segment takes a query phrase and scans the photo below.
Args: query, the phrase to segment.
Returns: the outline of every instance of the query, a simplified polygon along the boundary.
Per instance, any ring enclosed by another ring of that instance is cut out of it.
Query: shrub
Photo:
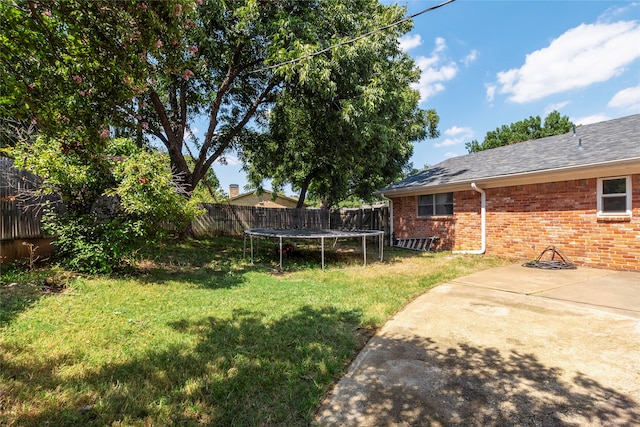
[[[109,273],[127,256],[137,249],[141,241],[147,241],[149,236],[145,236],[140,222],[130,221],[124,221],[119,218],[103,220],[93,213],[89,214],[57,213],[50,211],[43,216],[44,227],[47,232],[58,237],[53,243],[57,249],[57,255],[61,257],[67,267],[76,271],[91,273]]]
[[[81,153],[67,150],[64,143],[56,140],[46,140],[41,137],[33,144],[19,144],[13,151],[17,166],[27,169],[43,178],[42,192],[59,194],[64,202],[64,209],[48,208],[43,220],[44,230],[57,237],[53,243],[67,266],[77,271],[93,273],[108,273],[141,246],[166,236],[169,226],[179,230],[201,212],[196,204],[188,200],[181,183],[173,176],[166,157],[160,153],[139,148],[129,139],[113,139],[107,143],[102,151]]]

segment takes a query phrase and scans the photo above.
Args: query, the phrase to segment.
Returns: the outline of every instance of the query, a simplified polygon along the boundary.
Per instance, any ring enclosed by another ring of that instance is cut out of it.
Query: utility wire
[[[297,58],[248,72],[251,73],[256,73],[270,70],[301,61],[305,59],[317,56],[339,47],[353,43],[357,41],[401,24],[425,13],[435,10],[455,1],[456,0],[447,0],[439,4],[425,9],[412,15],[406,17],[398,21],[376,29],[351,39],[328,47],[323,49]]]

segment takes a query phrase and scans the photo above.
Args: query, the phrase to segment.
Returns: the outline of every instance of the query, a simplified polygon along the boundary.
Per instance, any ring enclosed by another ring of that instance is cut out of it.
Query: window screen
[[[423,216],[446,215],[453,215],[453,193],[439,193],[437,194],[422,195],[418,197],[418,216],[425,217]]]
[[[626,212],[627,206],[627,178],[616,178],[612,179],[602,179],[602,192],[601,196],[602,208],[602,212],[607,213]]]

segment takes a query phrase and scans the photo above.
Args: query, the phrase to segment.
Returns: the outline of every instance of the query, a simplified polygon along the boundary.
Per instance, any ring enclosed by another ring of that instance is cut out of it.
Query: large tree
[[[223,1],[196,2],[183,0],[161,1],[105,1],[97,2],[44,0],[2,4],[4,23],[1,52],[3,77],[8,86],[3,92],[4,104],[37,121],[42,132],[57,136],[64,135],[70,150],[92,152],[113,127],[126,134],[138,132],[161,141],[167,150],[174,171],[191,190],[240,135],[249,120],[274,91],[281,80],[273,71],[254,72],[268,57],[271,43],[267,36],[276,29],[278,16],[286,17],[297,2],[259,6],[255,1],[236,2],[229,6]],[[204,138],[198,141],[190,137],[189,129],[196,118],[208,118],[208,127]],[[187,160],[190,156],[196,159],[190,164]]]
[[[312,74],[313,78],[303,79],[300,75],[291,83],[285,84],[282,93],[268,117],[270,132],[254,147],[248,144],[243,151],[252,184],[260,187],[265,179],[269,179],[277,190],[288,184],[300,192],[298,207],[302,206],[308,193],[312,198],[322,200],[322,206],[329,207],[352,196],[366,200],[371,199],[375,190],[396,179],[407,164],[413,150],[412,142],[428,137],[437,137],[438,117],[434,110],[425,111],[418,108],[419,94],[409,86],[418,80],[419,72],[410,57],[400,50],[397,39],[411,29],[411,22],[407,23],[326,52],[316,58],[312,69],[294,70],[299,73]],[[333,35],[328,44],[337,44],[343,37],[360,32],[369,32],[383,25],[389,20],[399,20],[405,12],[401,9],[387,9],[374,1],[360,1],[361,15],[345,15],[339,20],[325,20],[319,23],[318,32]],[[382,19],[385,10],[394,14]]]
[[[0,64],[2,114],[36,121],[40,131],[62,139],[63,149],[91,157],[114,129],[121,133],[146,137],[161,142],[168,153],[173,171],[189,191],[193,190],[215,162],[244,141],[254,142],[247,129],[258,124],[260,113],[272,105],[285,82],[303,83],[319,90],[330,80],[323,77],[333,72],[320,57],[313,56],[281,66],[272,66],[301,57],[379,25],[390,24],[405,11],[398,6],[380,6],[375,0],[239,0],[232,2],[221,0],[167,0],[163,1],[105,0],[98,2],[75,0],[16,0],[1,3]],[[206,123],[205,136],[195,139],[189,129],[200,119]],[[353,61],[367,61],[366,57],[353,56]]]
[[[471,153],[517,143],[529,140],[542,138],[565,133],[571,130],[572,124],[568,116],[561,116],[559,112],[553,111],[545,118],[543,126],[540,116],[533,117],[507,125],[504,125],[494,131],[488,131],[482,143],[475,140],[465,143],[465,148]]]

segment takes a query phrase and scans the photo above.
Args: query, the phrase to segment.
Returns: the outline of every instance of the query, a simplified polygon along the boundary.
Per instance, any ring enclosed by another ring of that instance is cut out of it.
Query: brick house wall
[[[640,174],[632,175],[632,218],[598,218],[596,214],[597,192],[597,179],[584,179],[486,189],[486,200],[487,254],[527,260],[537,257],[547,246],[553,245],[578,265],[617,270],[640,271]],[[468,250],[479,249],[481,243],[480,194],[472,190],[454,192],[454,215],[425,218],[417,218],[417,196],[393,198],[393,217],[395,238],[410,237],[437,236],[442,237],[438,249],[453,250]]]

